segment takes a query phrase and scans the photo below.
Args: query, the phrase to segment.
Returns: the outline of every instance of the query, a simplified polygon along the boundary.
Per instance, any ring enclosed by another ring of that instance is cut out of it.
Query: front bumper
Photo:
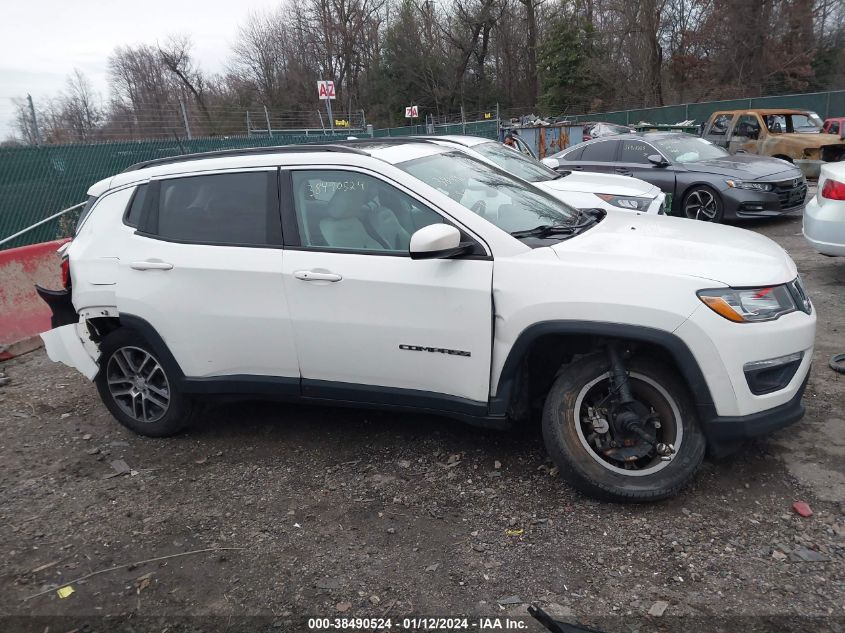
[[[789,401],[770,409],[743,416],[715,416],[701,420],[702,431],[707,439],[708,449],[711,455],[719,457],[730,453],[744,441],[756,437],[770,434],[798,422],[803,416],[805,412],[802,399],[809,377],[808,372],[802,384]]]
[[[803,211],[806,201],[806,185],[803,189],[799,188],[800,197],[798,192],[790,199],[788,194],[780,194],[773,192],[760,192],[730,188],[723,190],[722,195],[725,206],[725,217],[743,219],[747,218],[776,217],[784,214]]]

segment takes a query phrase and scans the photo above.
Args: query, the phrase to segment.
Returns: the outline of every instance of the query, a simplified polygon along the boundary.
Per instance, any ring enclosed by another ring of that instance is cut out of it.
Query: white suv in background
[[[415,137],[464,151],[475,157],[498,166],[506,171],[543,189],[569,205],[578,209],[599,208],[614,211],[620,210],[656,214],[665,214],[665,194],[655,185],[633,177],[586,172],[554,171],[541,162],[493,140],[470,136],[451,135],[445,136]]]
[[[812,357],[816,317],[789,256],[770,239],[742,229],[643,214],[576,210],[528,183],[467,154],[430,142],[382,139],[346,145],[297,146],[182,156],[143,163],[90,187],[91,201],[66,252],[70,283],[64,290],[40,291],[54,310],[54,329],[43,334],[49,358],[74,366],[95,382],[104,403],[119,422],[142,435],[165,436],[185,428],[198,398],[223,395],[428,411],[491,426],[528,423],[540,416],[547,448],[567,480],[588,493],[625,501],[670,497],[692,478],[708,447],[723,452],[742,439],[787,426],[803,416],[802,396]],[[487,204],[462,204],[468,191]]]

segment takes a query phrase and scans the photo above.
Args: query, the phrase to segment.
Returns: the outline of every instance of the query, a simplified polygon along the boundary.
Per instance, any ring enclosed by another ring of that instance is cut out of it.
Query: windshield
[[[580,216],[578,211],[528,183],[464,153],[455,151],[420,158],[400,163],[396,166],[448,196],[498,227],[508,232],[523,231],[546,225],[574,225]]]
[[[705,139],[687,135],[651,141],[667,157],[673,162],[680,163],[686,163],[723,157],[729,155],[726,150],[713,144]]]
[[[521,153],[496,142],[487,142],[475,146],[471,148],[506,171],[530,182],[536,182],[552,180],[559,176],[558,174],[541,163]]]
[[[808,112],[804,114],[770,114],[763,117],[770,133],[812,133],[821,131],[823,123],[820,117],[815,112]]]

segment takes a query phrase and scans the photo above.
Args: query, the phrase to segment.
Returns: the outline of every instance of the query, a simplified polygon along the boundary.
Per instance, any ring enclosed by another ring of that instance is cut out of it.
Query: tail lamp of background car
[[[832,200],[845,200],[845,183],[840,182],[832,179],[825,180],[825,182],[821,190],[821,197]]]
[[[593,194],[609,204],[626,210],[641,211],[646,211],[653,200],[645,197],[619,196],[611,194]]]

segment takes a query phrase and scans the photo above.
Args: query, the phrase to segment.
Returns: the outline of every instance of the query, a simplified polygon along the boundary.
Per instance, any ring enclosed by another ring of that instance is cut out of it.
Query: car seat
[[[320,221],[319,226],[320,231],[328,247],[345,249],[368,250],[384,250],[384,246],[371,236],[367,231],[361,219],[362,207],[370,196],[368,191],[357,189],[348,191],[338,188],[328,205],[328,217]]]

